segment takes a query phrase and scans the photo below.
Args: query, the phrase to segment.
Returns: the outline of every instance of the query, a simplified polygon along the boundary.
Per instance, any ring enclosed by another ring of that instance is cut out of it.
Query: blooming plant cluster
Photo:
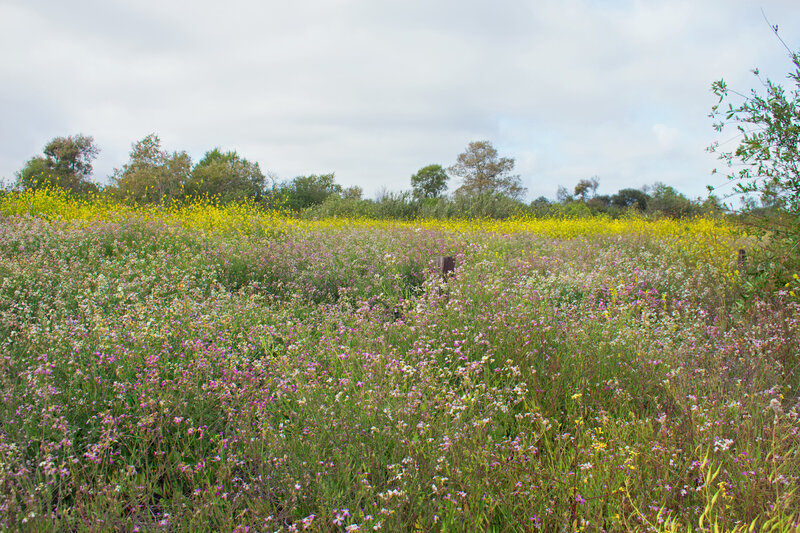
[[[299,221],[249,205],[135,209],[42,196],[6,196],[0,204],[0,530],[241,531],[559,531],[792,530],[798,526],[800,467],[799,379],[800,313],[797,283],[743,310],[731,305],[741,279],[736,270],[742,232],[720,221],[560,220],[378,222],[366,220]],[[436,256],[455,256],[457,269],[443,279],[436,271]]]

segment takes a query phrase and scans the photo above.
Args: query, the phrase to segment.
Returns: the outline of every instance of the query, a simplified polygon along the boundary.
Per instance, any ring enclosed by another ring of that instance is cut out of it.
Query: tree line
[[[410,190],[398,192],[380,192],[375,200],[365,199],[361,187],[344,187],[336,182],[334,173],[314,174],[281,181],[235,151],[209,150],[195,165],[186,151],[165,151],[157,134],[151,134],[132,145],[128,161],[119,168],[114,169],[107,185],[102,186],[92,180],[93,163],[99,152],[92,136],[78,135],[54,138],[44,147],[42,155],[32,157],[16,175],[16,187],[21,190],[57,187],[78,195],[101,194],[131,204],[161,204],[204,197],[225,203],[247,200],[285,209],[309,217],[340,216],[363,216],[381,218],[409,218],[424,217],[447,218],[480,217],[504,218],[515,215],[528,214],[542,216],[606,214],[617,215],[630,210],[680,217],[718,209],[719,205],[690,200],[670,187],[660,184],[641,189],[624,189],[611,196],[597,195],[598,181],[596,177],[580,180],[571,193],[564,186],[559,188],[556,202],[541,197],[527,204],[523,200],[526,192],[519,175],[514,174],[515,159],[501,156],[490,141],[471,142],[454,164],[446,168],[439,164],[429,164],[410,176]],[[460,185],[448,195],[450,179],[458,180]]]
[[[54,138],[43,148],[43,155],[31,158],[17,174],[17,187],[21,189],[60,188],[76,194],[96,193],[100,192],[123,201],[139,204],[166,203],[180,199],[206,195],[227,202],[250,198],[258,200],[265,194],[266,178],[258,164],[247,160],[234,151],[223,152],[218,148],[207,151],[202,159],[194,165],[185,151],[171,153],[161,147],[161,142],[157,134],[151,134],[132,145],[128,162],[113,170],[109,184],[103,187],[91,180],[93,162],[99,152],[92,136],[78,135]]]

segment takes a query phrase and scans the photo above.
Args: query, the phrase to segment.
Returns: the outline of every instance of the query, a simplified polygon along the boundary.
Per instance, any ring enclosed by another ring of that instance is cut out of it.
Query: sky
[[[100,150],[92,178],[100,184],[127,161],[133,143],[155,132],[167,151],[186,151],[197,163],[209,149],[234,150],[283,182],[300,175],[334,172],[338,184],[363,187],[366,197],[410,189],[410,176],[428,164],[452,165],[472,141],[489,140],[503,157],[511,157],[530,200],[542,196],[554,199],[559,185],[572,190],[579,180],[597,177],[600,195],[662,182],[693,198],[706,197],[706,184],[725,194],[724,165],[704,149],[718,139],[726,149],[736,148],[735,132],[715,133],[708,115],[716,100],[709,87],[723,77],[730,87],[745,93],[759,85],[751,70],[781,82],[793,67],[781,42],[772,34],[764,14],[792,50],[800,50],[800,11],[795,0],[606,0],[191,0],[0,0],[0,178],[11,185],[17,172],[54,137],[81,134],[92,136]],[[458,179],[450,179],[450,191],[458,187]]]

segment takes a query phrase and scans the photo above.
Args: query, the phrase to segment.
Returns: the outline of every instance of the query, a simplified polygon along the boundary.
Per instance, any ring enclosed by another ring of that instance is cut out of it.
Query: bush
[[[353,198],[343,198],[338,195],[331,195],[320,204],[312,207],[303,212],[303,218],[317,219],[333,217],[342,218],[375,218],[375,205],[373,201]]]
[[[419,217],[419,202],[414,200],[411,192],[407,191],[403,191],[398,193],[386,192],[380,194],[378,199],[374,204],[373,208],[374,217],[380,219],[393,219],[410,220]]]
[[[673,187],[660,183],[656,183],[652,194],[648,202],[647,207],[648,212],[674,218],[684,218],[698,215],[702,210],[699,206],[677,191]]]

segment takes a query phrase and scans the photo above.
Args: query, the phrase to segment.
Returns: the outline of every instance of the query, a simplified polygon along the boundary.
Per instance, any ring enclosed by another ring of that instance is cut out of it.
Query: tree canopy
[[[575,187],[574,192],[575,196],[579,196],[584,201],[591,190],[592,196],[596,195],[597,187],[598,189],[599,183],[597,177],[593,177],[589,179],[581,179]]]
[[[648,195],[640,190],[630,188],[626,188],[620,190],[610,198],[611,205],[622,208],[634,207],[642,211],[646,210],[648,206]]]
[[[415,174],[411,176],[411,183],[414,197],[418,199],[433,198],[439,197],[447,188],[448,177],[442,166],[437,164],[431,164],[420,169]]]
[[[217,198],[224,202],[241,200],[245,198],[259,199],[263,194],[266,179],[257,162],[253,163],[239,156],[235,151],[221,152],[218,147],[206,152],[203,159],[198,162],[192,170],[185,188],[185,193],[190,196],[200,196],[205,195]]]
[[[280,191],[286,198],[286,206],[293,210],[299,211],[315,205],[323,203],[328,196],[335,194],[341,194],[343,190],[341,185],[335,183],[335,177],[334,173],[318,175],[299,176],[283,186]]]
[[[448,169],[449,173],[462,179],[462,185],[455,193],[459,195],[469,195],[502,194],[518,200],[526,193],[526,189],[521,185],[520,176],[511,174],[515,165],[514,158],[498,157],[498,152],[489,141],[477,141],[469,143],[467,150],[459,155],[455,164]]]
[[[50,186],[54,186],[77,193],[84,192],[89,189],[96,188],[89,180],[92,173],[92,163],[99,153],[92,137],[79,134],[65,137],[57,137],[51,140],[43,149],[44,157],[37,156],[29,160],[23,168],[17,174],[18,185],[24,189],[35,189]]]
[[[171,154],[161,148],[161,142],[157,134],[151,134],[132,145],[128,163],[124,164],[122,168],[114,170],[111,178],[117,195],[127,200],[139,203],[165,203],[183,196],[191,171],[191,158],[184,152],[175,152]]]

